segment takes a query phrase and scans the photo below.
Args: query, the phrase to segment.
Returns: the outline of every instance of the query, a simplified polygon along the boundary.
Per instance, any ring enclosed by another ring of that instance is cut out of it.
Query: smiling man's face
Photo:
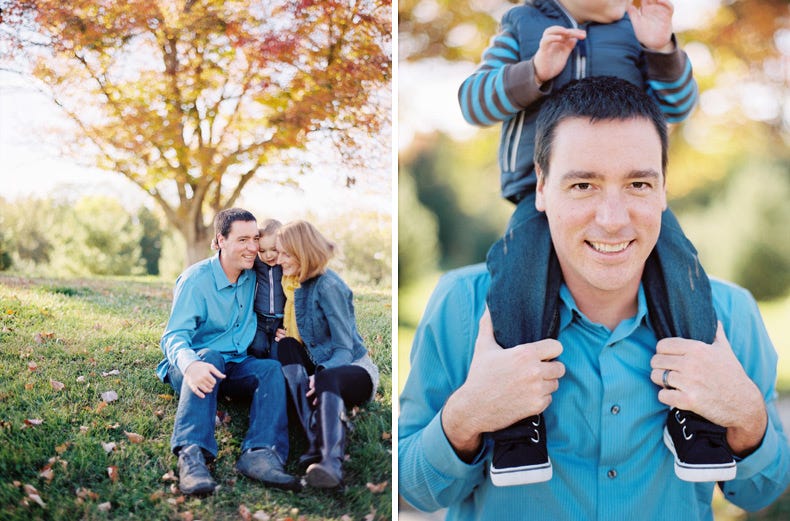
[[[259,235],[256,221],[245,221],[237,220],[232,223],[227,238],[218,233],[218,243],[221,251],[220,260],[223,268],[231,282],[235,281],[243,270],[252,268],[259,249]]]
[[[661,224],[661,213],[667,207],[660,139],[651,121],[647,119],[607,120],[591,123],[588,119],[573,118],[562,121],[555,130],[548,173],[539,173],[536,203],[537,210],[546,212],[554,245],[566,284],[577,300],[589,297],[597,299],[613,292],[626,292],[635,297],[647,258],[657,242]]]

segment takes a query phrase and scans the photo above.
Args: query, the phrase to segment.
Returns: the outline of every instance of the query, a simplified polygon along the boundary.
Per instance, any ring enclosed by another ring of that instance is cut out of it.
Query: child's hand
[[[628,6],[627,11],[631,20],[637,40],[645,47],[651,50],[661,52],[670,52],[674,50],[674,45],[672,41],[672,18],[674,7],[670,0],[641,0],[641,8],[636,8],[632,3]]]
[[[312,405],[317,405],[317,396],[315,396],[315,375],[310,375],[308,378],[308,384],[309,390],[305,393],[307,398],[313,397]]]
[[[578,40],[586,38],[586,32],[579,29],[571,29],[559,26],[551,26],[545,30],[540,41],[539,48],[533,59],[536,81],[539,86],[557,76],[564,68],[570,55]]]
[[[285,328],[277,328],[275,332],[275,341],[279,342],[280,341],[287,336],[287,332]]]

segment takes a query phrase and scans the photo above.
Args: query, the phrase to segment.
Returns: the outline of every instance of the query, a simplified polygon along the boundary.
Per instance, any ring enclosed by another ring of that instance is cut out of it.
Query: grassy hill
[[[162,356],[158,343],[170,310],[172,284],[148,279],[32,279],[0,274],[0,520],[146,519],[150,520],[297,519],[378,520],[391,518],[391,410],[391,304],[389,288],[356,288],[355,302],[360,330],[383,376],[376,399],[355,412],[347,452],[345,492],[307,489],[299,493],[279,491],[249,480],[233,471],[247,424],[247,406],[230,402],[220,403],[221,419],[215,431],[220,448],[212,473],[220,486],[214,494],[204,499],[185,497],[177,491],[176,460],[168,448],[177,402],[171,387],[158,381],[153,371]],[[295,472],[293,462],[305,446],[292,427],[290,471]]]

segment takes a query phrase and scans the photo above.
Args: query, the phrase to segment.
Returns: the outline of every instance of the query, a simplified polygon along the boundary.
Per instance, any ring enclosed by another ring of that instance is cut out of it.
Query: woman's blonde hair
[[[310,222],[300,220],[287,223],[277,230],[277,237],[280,241],[283,250],[296,259],[299,264],[299,280],[302,282],[322,274],[326,271],[326,267],[330,259],[334,256],[336,245],[324,237]]]

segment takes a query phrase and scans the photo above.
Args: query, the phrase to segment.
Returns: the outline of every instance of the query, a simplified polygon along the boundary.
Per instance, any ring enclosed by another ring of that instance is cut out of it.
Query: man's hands
[[[225,375],[217,369],[214,365],[201,361],[195,361],[188,366],[184,375],[184,381],[189,387],[195,395],[202,399],[206,394],[212,392],[217,382],[217,378],[224,379]]]
[[[667,53],[674,51],[674,45],[672,41],[672,17],[674,9],[671,0],[641,0],[641,7],[637,8],[631,3],[627,8],[637,40],[645,47],[654,51]]]
[[[551,403],[551,394],[558,389],[559,380],[565,373],[564,365],[557,361],[551,361],[560,355],[562,347],[558,341],[551,339],[516,346],[509,349],[503,349],[495,342],[490,314],[487,309],[481,318],[473,357],[465,383],[450,396],[442,413],[442,424],[449,441],[462,459],[471,460],[480,448],[483,433],[499,430],[527,417],[541,413]]]
[[[717,424],[727,428],[727,441],[734,453],[740,456],[746,455],[758,447],[767,427],[767,413],[762,394],[745,372],[733,352],[720,323],[712,346],[698,341],[679,338],[664,338],[657,343],[656,352],[651,361],[651,381],[663,387],[662,377],[665,370],[669,368],[668,383],[673,389],[661,389],[658,394],[659,401],[673,407],[694,412]]]

